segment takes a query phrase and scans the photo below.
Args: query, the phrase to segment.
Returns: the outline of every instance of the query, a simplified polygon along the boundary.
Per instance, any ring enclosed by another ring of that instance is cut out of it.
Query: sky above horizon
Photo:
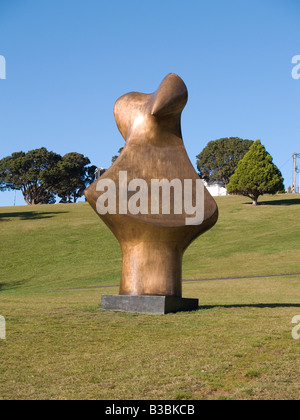
[[[114,122],[113,107],[117,98],[130,91],[150,93],[155,91],[164,77],[171,72],[177,73],[185,82],[189,91],[189,100],[182,116],[183,139],[191,161],[196,167],[196,157],[210,141],[224,137],[238,137],[255,140],[259,138],[283,174],[286,187],[292,185],[293,153],[300,153],[300,80],[292,78],[292,58],[300,53],[299,34],[300,2],[296,0],[162,0],[158,1],[116,0],[0,0],[0,54],[6,58],[6,80],[0,80],[0,159],[20,150],[25,152],[37,148],[44,147],[62,155],[71,152],[81,153],[90,158],[92,164],[106,168],[110,166],[112,157],[125,144]],[[20,192],[0,192],[0,206],[25,205]]]

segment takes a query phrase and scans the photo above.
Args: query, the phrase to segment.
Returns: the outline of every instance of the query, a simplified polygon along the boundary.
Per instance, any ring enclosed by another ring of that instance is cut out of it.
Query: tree
[[[118,155],[113,156],[112,159],[112,163],[114,163],[122,152],[124,148],[125,147],[121,147],[118,151]]]
[[[236,170],[232,176],[230,182],[227,187],[227,191],[232,194],[237,194],[249,197],[253,201],[253,205],[257,205],[258,197],[264,194],[274,194],[278,192],[284,191],[283,178],[279,169],[274,165],[272,157],[266,150],[259,140],[256,140],[253,144],[242,160],[240,161]]]
[[[0,191],[9,190],[21,190],[25,200],[28,205],[41,204],[48,204],[55,203],[55,194],[59,195],[63,202],[76,202],[78,198],[82,196],[85,188],[93,182],[94,178],[95,166],[88,166],[90,163],[89,159],[78,153],[70,153],[62,157],[54,152],[50,152],[45,148],[41,148],[30,151],[27,153],[22,152],[14,153],[10,156],[5,158],[0,161]]]
[[[95,166],[87,166],[91,163],[88,158],[81,154],[73,152],[74,153],[69,153],[62,157],[55,168],[53,168],[52,173],[53,177],[57,176],[54,188],[57,195],[61,198],[61,202],[76,203],[77,199],[81,197],[86,187],[92,183],[94,179]]]
[[[227,185],[236,169],[239,161],[241,160],[248,151],[253,142],[252,140],[246,140],[236,137],[232,137],[228,138],[223,138],[209,142],[203,150],[197,157],[197,167],[201,178],[210,181],[222,181]]]
[[[5,182],[5,174],[4,172],[1,168],[1,162],[3,161],[0,161],[0,191],[5,191],[10,190],[12,189],[12,185],[9,185],[9,184]]]
[[[54,152],[50,152],[45,148],[41,148],[27,152],[29,153],[20,152],[14,153],[10,156],[5,158],[0,161],[0,165],[1,189],[21,190],[24,198],[28,205],[53,203],[55,199],[53,188],[50,187],[54,180],[50,177],[51,168],[62,158]]]

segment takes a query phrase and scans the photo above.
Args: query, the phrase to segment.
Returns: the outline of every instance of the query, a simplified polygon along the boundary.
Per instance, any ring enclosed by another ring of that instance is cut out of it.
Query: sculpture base
[[[130,295],[102,295],[101,308],[106,310],[130,312],[150,314],[164,314],[182,311],[192,311],[198,309],[198,299],[193,299],[169,296],[145,295],[134,296]]]

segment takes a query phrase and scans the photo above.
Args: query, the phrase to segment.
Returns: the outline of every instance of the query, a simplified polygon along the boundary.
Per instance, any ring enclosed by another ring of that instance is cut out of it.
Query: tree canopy
[[[122,152],[124,148],[125,147],[121,147],[118,151],[118,155],[114,155],[112,158],[112,163],[114,163],[120,155]]]
[[[232,194],[243,195],[248,197],[252,200],[254,205],[257,205],[258,197],[264,194],[273,194],[284,191],[283,178],[280,171],[273,162],[272,156],[266,151],[265,147],[261,144],[260,140],[256,140],[240,162],[227,187],[227,191]]]
[[[77,153],[72,153],[68,154],[63,157],[45,148],[40,148],[25,153],[21,151],[4,158],[0,162],[0,190],[19,190],[22,192],[24,199],[28,205],[41,204],[49,204],[55,202],[55,195],[59,195],[65,202],[71,202],[71,197],[74,202],[82,195],[84,190],[93,180],[92,174],[95,170],[95,166],[88,166],[90,163],[89,159]]]
[[[246,140],[236,137],[232,137],[228,138],[223,138],[209,142],[203,150],[197,157],[197,167],[201,178],[210,181],[220,181],[227,185],[236,169],[239,161],[241,160],[248,151],[253,142],[254,141],[246,139]]]
[[[96,168],[95,166],[88,167],[90,160],[82,154],[77,153],[69,153],[62,157],[53,171],[57,173],[58,177],[55,187],[55,191],[61,199],[61,202],[75,202],[82,196],[85,189],[93,180],[93,176]]]
[[[61,157],[53,152],[48,152],[46,148],[42,148],[40,149],[32,150],[27,153],[21,152],[14,153],[10,156],[5,158],[0,161],[0,169],[1,179],[5,189],[17,190],[21,190],[25,201],[28,205],[41,204],[47,204],[54,201],[54,192],[49,183],[51,181],[50,172],[52,167],[57,164],[60,158]]]

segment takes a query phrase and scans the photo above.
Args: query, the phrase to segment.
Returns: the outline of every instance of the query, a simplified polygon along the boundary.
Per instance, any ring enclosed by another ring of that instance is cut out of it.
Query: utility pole
[[[296,193],[296,173],[298,172],[297,163],[297,157],[300,157],[300,154],[298,153],[294,153],[293,156],[294,165],[293,166],[293,193]]]

